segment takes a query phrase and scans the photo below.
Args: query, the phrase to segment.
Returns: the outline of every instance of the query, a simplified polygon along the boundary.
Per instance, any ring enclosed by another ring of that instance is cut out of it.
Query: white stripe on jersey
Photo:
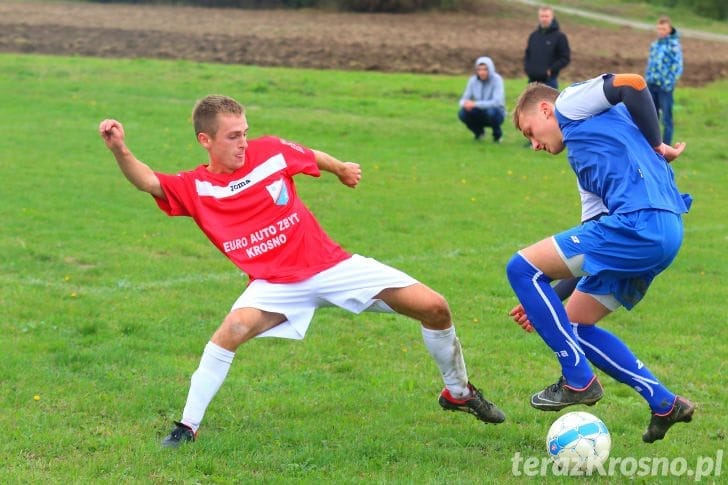
[[[555,103],[555,106],[559,113],[572,120],[583,120],[589,118],[606,110],[614,106],[607,100],[603,87],[604,83],[603,76],[598,77],[582,82],[573,84],[564,89],[558,97]]]
[[[195,180],[197,194],[201,197],[207,196],[221,199],[235,195],[243,191],[286,167],[286,163],[282,154],[277,154],[264,162],[254,169],[244,178],[231,182],[226,186],[216,186],[207,181]]]

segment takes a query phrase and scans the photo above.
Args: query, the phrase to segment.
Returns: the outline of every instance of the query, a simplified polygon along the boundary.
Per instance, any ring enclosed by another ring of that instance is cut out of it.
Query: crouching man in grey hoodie
[[[459,102],[460,108],[458,115],[460,119],[474,135],[476,141],[481,140],[485,135],[485,127],[491,127],[494,142],[500,143],[503,135],[501,127],[506,113],[505,102],[504,83],[502,78],[496,71],[494,63],[491,58],[483,56],[478,58],[475,64],[475,74],[469,79],[464,92]]]

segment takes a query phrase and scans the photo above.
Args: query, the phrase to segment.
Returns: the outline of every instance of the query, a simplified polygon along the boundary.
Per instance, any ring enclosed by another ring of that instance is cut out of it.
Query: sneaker
[[[680,396],[676,396],[674,404],[668,413],[662,414],[652,413],[651,419],[647,429],[642,438],[645,443],[653,443],[654,441],[663,439],[666,433],[672,425],[678,422],[690,422],[695,409],[695,405],[685,398]]]
[[[542,391],[531,396],[531,406],[538,409],[546,411],[558,411],[568,406],[579,404],[584,404],[592,407],[603,395],[603,389],[595,375],[587,386],[582,389],[576,389],[568,385],[565,378],[561,376],[558,382],[547,387]]]
[[[161,445],[166,448],[178,448],[182,443],[186,442],[195,441],[196,437],[196,433],[188,426],[180,422],[173,422],[177,426],[162,440]]]
[[[487,423],[500,423],[504,421],[505,417],[504,413],[493,404],[485,399],[480,391],[468,382],[468,388],[470,391],[470,396],[460,399],[453,397],[447,388],[443,390],[439,398],[439,404],[445,410],[466,412],[472,414],[478,419]]]
[[[498,144],[502,143],[503,139],[503,135],[498,136],[500,137],[494,137],[493,139],[494,143]]]
[[[485,136],[485,133],[480,133],[475,135],[474,136],[474,141],[478,142],[482,141]]]

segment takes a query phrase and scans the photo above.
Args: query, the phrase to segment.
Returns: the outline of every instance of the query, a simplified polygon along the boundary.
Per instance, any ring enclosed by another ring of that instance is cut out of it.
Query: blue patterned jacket
[[[683,63],[682,52],[679,33],[673,28],[672,33],[660,39],[655,40],[651,45],[645,74],[645,78],[648,84],[657,85],[664,91],[673,91],[677,82],[683,71]]]

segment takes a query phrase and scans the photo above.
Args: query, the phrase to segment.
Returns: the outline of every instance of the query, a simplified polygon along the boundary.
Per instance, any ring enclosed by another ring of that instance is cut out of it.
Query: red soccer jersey
[[[311,149],[271,136],[248,141],[244,166],[230,174],[211,174],[205,165],[175,175],[156,173],[167,200],[155,198],[160,209],[171,216],[190,216],[215,246],[252,279],[262,279],[277,283],[290,283],[304,280],[351,256],[327,235],[296,193],[293,176],[300,173],[316,177],[321,176]]]

